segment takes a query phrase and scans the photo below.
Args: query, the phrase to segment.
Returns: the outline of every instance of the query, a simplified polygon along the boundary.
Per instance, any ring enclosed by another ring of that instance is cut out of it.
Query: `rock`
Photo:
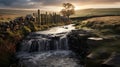
[[[89,59],[95,59],[96,58],[94,53],[90,53],[87,57]]]
[[[97,47],[98,46],[102,43],[104,39],[99,37],[89,37],[87,41],[87,43],[93,47]]]
[[[108,58],[110,54],[109,53],[106,49],[101,49],[95,52],[91,52],[88,56],[87,54],[87,58],[92,60],[97,59],[104,59]]]
[[[112,41],[116,39],[119,39],[120,36],[118,35],[113,35],[109,36],[105,36],[103,37],[104,41],[109,41],[107,42]]]
[[[68,29],[68,27],[63,27],[64,29]]]
[[[89,49],[89,45],[87,43],[87,39],[90,35],[91,37],[90,33],[84,30],[72,30],[68,35],[68,42],[69,44],[70,50],[74,51],[76,54],[80,55],[82,59],[86,58],[87,53],[88,55]]]
[[[95,37],[89,37],[88,39],[92,40],[99,41],[103,40],[103,38]]]
[[[112,54],[106,61],[102,63],[102,67],[107,67],[105,66],[110,67],[120,67],[120,53],[113,52]]]

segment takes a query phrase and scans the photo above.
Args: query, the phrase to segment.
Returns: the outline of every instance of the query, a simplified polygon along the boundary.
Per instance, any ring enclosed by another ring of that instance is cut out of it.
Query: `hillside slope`
[[[70,16],[73,17],[83,17],[96,16],[109,15],[120,15],[120,8],[100,8],[102,9],[99,8],[97,9],[87,9],[81,10],[77,10],[74,15]]]

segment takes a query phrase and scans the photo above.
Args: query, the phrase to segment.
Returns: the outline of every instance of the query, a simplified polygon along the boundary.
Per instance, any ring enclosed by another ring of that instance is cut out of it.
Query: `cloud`
[[[4,7],[5,9],[5,7],[16,8],[41,8],[53,6],[61,6],[62,3],[67,2],[68,2],[81,5],[97,4],[109,4],[118,3],[119,2],[120,4],[120,0],[0,0],[0,7]]]

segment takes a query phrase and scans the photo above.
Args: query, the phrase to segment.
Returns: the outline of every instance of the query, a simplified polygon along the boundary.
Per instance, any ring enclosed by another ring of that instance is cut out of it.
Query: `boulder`
[[[120,67],[120,53],[113,52],[109,58],[104,62],[102,63],[102,67],[107,67],[105,66],[110,67]]]
[[[110,53],[105,49],[99,49],[99,50],[94,52],[94,51],[87,55],[87,58],[92,60],[96,59],[100,59],[103,60],[109,57],[110,55]]]

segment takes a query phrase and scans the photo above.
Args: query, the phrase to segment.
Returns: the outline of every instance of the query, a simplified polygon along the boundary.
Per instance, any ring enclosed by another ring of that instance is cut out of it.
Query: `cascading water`
[[[21,44],[21,46],[20,51],[16,54],[17,58],[19,58],[19,65],[17,66],[22,67],[81,67],[76,61],[78,60],[73,57],[74,55],[74,53],[73,52],[69,50],[68,40],[67,38],[67,34],[70,30],[75,29],[71,26],[73,25],[69,25],[68,27],[67,25],[68,29],[66,29],[62,27],[56,28],[51,29],[47,31],[44,31],[32,33],[29,35],[27,37]],[[53,30],[54,29],[56,30],[56,31],[53,32],[50,30]],[[57,31],[56,33],[57,30],[56,29],[58,29],[58,33]],[[62,30],[61,32],[59,31]]]
[[[68,45],[68,41],[66,36],[65,35],[63,36],[55,36],[54,34],[54,36],[46,38],[42,38],[38,39],[40,38],[36,39],[24,40],[21,45],[21,51],[26,52],[40,52],[44,51],[57,50],[68,50],[69,49]]]

